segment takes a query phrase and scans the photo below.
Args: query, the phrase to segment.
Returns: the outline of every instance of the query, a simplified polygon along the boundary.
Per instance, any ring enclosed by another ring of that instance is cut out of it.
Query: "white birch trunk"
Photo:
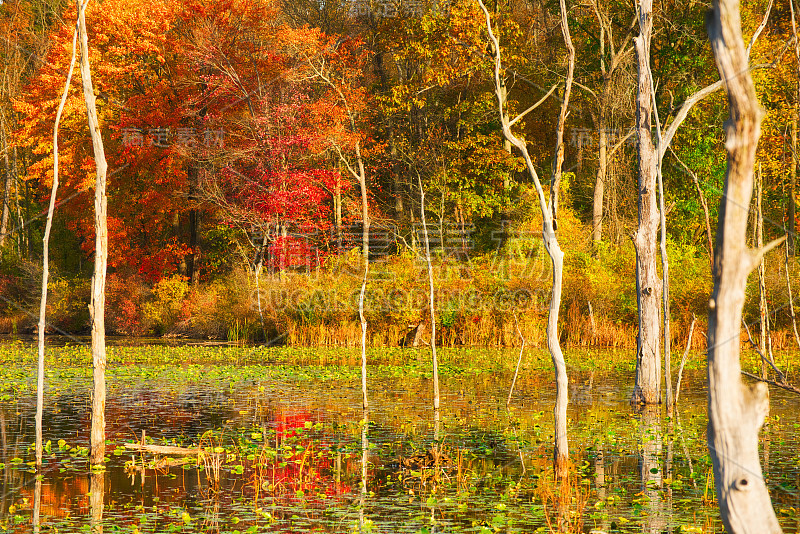
[[[499,42],[492,28],[490,15],[482,0],[478,0],[486,18],[486,25],[491,46],[495,59],[494,78],[500,118],[505,138],[521,152],[535,187],[543,220],[543,241],[552,263],[553,279],[547,326],[547,345],[553,361],[556,379],[556,404],[554,408],[554,468],[557,479],[567,476],[569,457],[567,435],[567,426],[568,382],[564,358],[560,346],[558,332],[558,318],[561,298],[564,255],[560,248],[555,230],[555,222],[551,205],[547,200],[540,180],[527,148],[526,141],[515,136],[511,129],[511,122],[505,112],[505,97],[503,90],[501,52]],[[570,54],[570,63],[574,62],[574,49],[571,45],[567,23],[565,2],[561,0],[562,27]],[[565,97],[562,101],[562,110],[567,108],[569,91],[565,89]],[[557,145],[555,158],[563,157],[562,148]],[[563,122],[559,126],[563,134]],[[571,84],[571,76],[566,83]]]
[[[4,114],[0,111],[0,139],[2,142],[0,148],[3,152],[5,173],[2,202],[2,214],[0,217],[0,248],[4,243],[8,229],[10,213],[10,200],[12,176],[11,167],[9,159],[9,152],[8,141],[5,124]]]
[[[49,271],[49,241],[59,182],[58,135],[60,121],[67,98],[76,59],[78,30],[76,26],[73,36],[72,55],[63,92],[57,112],[53,132],[53,178],[43,241],[43,263],[38,330],[37,394],[37,404],[35,420],[36,431],[35,446],[36,467],[41,469],[43,452],[42,424],[44,395],[44,359],[45,351],[44,342]]]
[[[759,309],[760,327],[759,348],[762,356],[761,361],[761,378],[767,378],[768,365],[764,358],[768,354],[767,349],[768,328],[767,321],[767,302],[764,259],[762,258],[758,265],[759,299]],[[761,169],[761,165],[759,162],[756,184],[756,201],[755,244],[758,249],[762,249],[764,245],[763,236],[763,222],[762,201],[763,185]]]
[[[604,192],[607,169],[607,138],[605,114],[605,110],[601,109],[599,113],[598,126],[598,135],[599,141],[598,152],[599,156],[598,163],[598,167],[593,194],[592,236],[593,248],[593,252],[596,253],[602,240],[602,230],[604,202]]]
[[[429,281],[429,295],[430,317],[431,324],[430,333],[430,342],[432,359],[433,379],[433,407],[435,412],[438,412],[440,405],[440,395],[438,373],[438,363],[436,349],[436,331],[435,308],[435,292],[429,240],[426,222],[425,211],[425,195],[421,179],[418,174],[418,179],[420,195],[420,210],[425,250],[428,277]]]
[[[367,324],[364,311],[364,305],[369,269],[369,254],[370,250],[369,241],[370,221],[368,211],[368,203],[365,171],[361,154],[359,143],[356,143],[355,150],[358,168],[358,179],[360,188],[362,204],[362,246],[363,268],[363,276],[359,299],[359,314],[361,330],[361,375],[362,395],[363,399],[362,406],[364,410],[368,410],[367,371],[367,358],[366,354]]]
[[[103,463],[105,455],[105,405],[106,399],[105,376],[106,360],[104,314],[105,304],[105,286],[108,254],[106,181],[107,167],[96,108],[89,60],[88,39],[85,20],[85,8],[88,1],[82,4],[79,0],[79,33],[81,50],[80,67],[84,98],[86,103],[88,124],[92,141],[96,170],[95,201],[95,225],[96,237],[94,271],[92,281],[90,313],[92,321],[92,331],[93,386],[91,428],[91,465],[99,465]]]
[[[747,218],[753,187],[753,169],[762,113],[748,69],[748,62],[741,33],[739,5],[737,0],[715,0],[706,17],[707,30],[718,68],[727,93],[730,115],[726,123],[727,171],[720,211],[715,251],[714,272],[714,289],[709,303],[708,356],[709,421],[708,441],[721,517],[728,533],[780,533],[781,529],[776,518],[762,473],[758,452],[758,435],[768,411],[769,404],[767,387],[763,382],[749,386],[742,383],[740,372],[740,327],[747,279],[767,249],[751,250],[746,247]]]

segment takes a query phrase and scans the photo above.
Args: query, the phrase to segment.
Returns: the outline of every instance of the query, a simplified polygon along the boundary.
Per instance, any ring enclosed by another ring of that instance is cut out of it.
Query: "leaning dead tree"
[[[554,410],[554,463],[556,478],[566,478],[569,458],[567,435],[568,380],[565,363],[558,336],[558,321],[561,298],[564,253],[560,248],[557,237],[557,198],[564,152],[563,141],[563,134],[573,78],[575,51],[571,41],[567,20],[565,0],[560,0],[561,22],[562,30],[568,53],[569,65],[557,129],[550,199],[546,198],[544,190],[527,148],[526,141],[516,136],[510,127],[519,119],[510,120],[506,108],[506,93],[499,39],[493,30],[490,14],[482,0],[477,0],[486,17],[486,26],[495,63],[494,74],[495,90],[498,100],[500,120],[505,138],[520,151],[535,187],[543,220],[543,243],[550,257],[553,271],[552,289],[547,324],[547,344],[554,365],[556,381],[556,404]]]
[[[107,166],[96,107],[89,60],[88,39],[85,18],[85,10],[89,0],[78,0],[78,31],[80,43],[80,68],[84,98],[86,104],[88,124],[92,141],[96,170],[95,197],[95,226],[96,236],[94,270],[92,279],[90,312],[92,325],[91,333],[92,337],[93,383],[91,427],[91,465],[99,465],[103,463],[105,455],[105,410],[106,394],[105,379],[106,357],[104,316],[105,304],[105,288],[108,253],[106,178]]]
[[[762,473],[758,451],[758,434],[768,413],[769,403],[767,386],[759,382],[749,386],[741,382],[740,328],[747,278],[758,265],[765,252],[780,243],[782,239],[754,251],[746,246],[748,212],[753,188],[753,170],[761,120],[763,115],[748,68],[748,60],[742,37],[738,0],[715,0],[706,18],[709,39],[728,99],[729,117],[726,123],[727,172],[720,209],[714,261],[714,287],[709,306],[708,349],[708,408],[709,418],[708,441],[722,521],[729,533],[781,533]]]

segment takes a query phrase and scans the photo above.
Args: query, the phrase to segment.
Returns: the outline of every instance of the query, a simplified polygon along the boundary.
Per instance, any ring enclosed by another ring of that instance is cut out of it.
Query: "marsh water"
[[[705,438],[706,406],[703,372],[697,367],[684,374],[678,416],[667,419],[661,407],[636,414],[628,404],[632,379],[630,370],[572,372],[569,436],[574,471],[567,485],[551,482],[553,376],[546,368],[524,369],[508,409],[506,399],[512,374],[504,367],[492,369],[452,365],[443,354],[441,415],[437,424],[430,406],[432,384],[424,351],[399,352],[398,361],[369,367],[370,411],[363,413],[358,368],[346,362],[287,363],[265,349],[164,348],[156,347],[112,349],[108,370],[107,469],[91,473],[87,462],[91,375],[84,347],[57,347],[48,361],[44,438],[47,443],[42,477],[38,480],[32,467],[35,402],[34,348],[24,343],[1,342],[0,457],[2,464],[1,529],[12,532],[204,532],[551,532],[721,532]],[[764,468],[775,508],[785,532],[797,532],[800,527],[800,456],[798,452],[800,397],[771,389],[771,411],[761,439]],[[203,450],[188,456],[159,456],[126,448],[125,443],[143,442]],[[476,357],[493,360],[490,349],[476,349]]]

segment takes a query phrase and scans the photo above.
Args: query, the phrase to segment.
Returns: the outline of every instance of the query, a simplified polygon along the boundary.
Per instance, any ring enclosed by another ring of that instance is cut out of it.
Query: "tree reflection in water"
[[[93,470],[91,473],[91,492],[90,497],[91,519],[90,524],[92,534],[103,534],[103,517],[105,486],[105,471],[101,470]]]

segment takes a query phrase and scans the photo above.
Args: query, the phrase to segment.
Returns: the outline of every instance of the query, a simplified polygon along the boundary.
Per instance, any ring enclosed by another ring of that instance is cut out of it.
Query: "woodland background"
[[[442,344],[505,345],[518,343],[517,325],[530,344],[543,344],[549,289],[549,261],[541,243],[541,216],[520,158],[503,143],[483,13],[472,0],[428,1],[182,0],[108,0],[90,4],[86,13],[98,108],[109,166],[109,263],[107,328],[118,335],[159,335],[300,344],[359,344],[360,332],[356,301],[359,287],[360,193],[340,157],[360,145],[365,164],[372,221],[371,270],[366,310],[372,344],[414,343],[425,328],[427,279],[421,248],[419,181],[425,189],[427,218],[435,254],[437,330]],[[588,0],[570,7],[569,22],[578,57],[566,133],[567,148],[557,231],[565,256],[562,339],[567,344],[636,347],[635,253],[631,240],[637,213],[635,110],[636,70],[632,39],[638,30],[632,2]],[[0,332],[33,333],[41,273],[43,217],[52,179],[53,124],[70,57],[75,6],[59,0],[17,0],[0,4],[1,49],[0,122],[3,179],[0,239]],[[789,289],[797,296],[796,215],[798,63],[789,6],[778,3],[752,53],[753,74],[765,113],[758,157],[766,241],[788,233],[786,246],[767,255],[765,283],[774,347],[788,346],[792,336]],[[696,105],[678,133],[664,162],[673,340],[684,343],[694,314],[704,324],[711,285],[710,256],[725,168],[723,122],[728,111],[721,90]],[[94,165],[80,82],[73,79],[59,133],[61,187],[51,243],[50,332],[85,333],[89,328],[88,300],[94,245],[92,198]],[[512,0],[493,4],[510,79],[512,117],[550,95],[519,122],[534,161],[547,176],[566,63],[557,1]],[[719,78],[703,26],[704,2],[657,2],[651,56],[661,122],[672,116],[689,95]],[[758,0],[742,6],[746,39],[761,20],[767,4]],[[745,319],[759,322],[759,278],[752,276]]]

